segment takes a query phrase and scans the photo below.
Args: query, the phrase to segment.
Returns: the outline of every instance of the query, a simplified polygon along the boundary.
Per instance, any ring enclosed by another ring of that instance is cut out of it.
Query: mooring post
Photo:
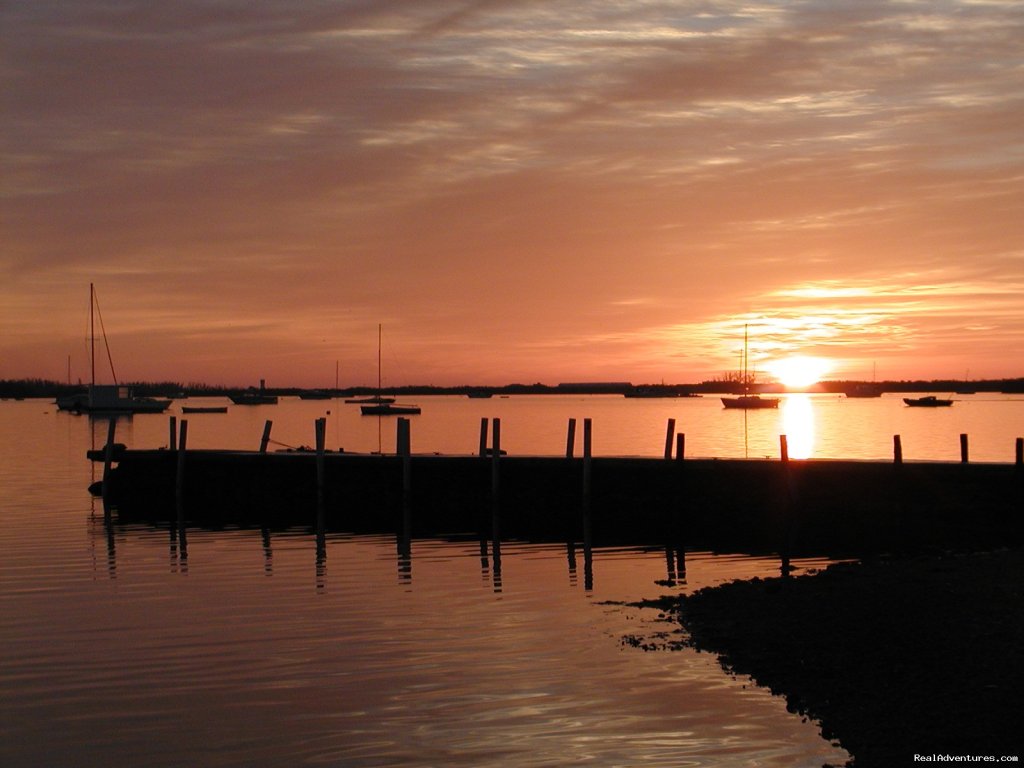
[[[187,446],[188,422],[185,418],[180,421],[180,433],[178,442],[177,453],[175,490],[177,517],[180,533],[183,523],[183,502],[185,461]]]
[[[499,466],[501,451],[501,421],[499,417],[492,420],[491,473],[492,508],[492,539],[494,555],[496,563],[500,556],[500,470]]]
[[[411,508],[411,425],[409,418],[399,418],[397,422],[397,447],[402,463],[402,500],[403,522],[403,543],[407,544],[410,538]]]
[[[782,469],[785,496],[783,500],[784,509],[783,518],[782,546],[780,554],[780,568],[782,576],[788,577],[791,571],[790,556],[791,540],[794,528],[794,497],[793,480],[790,473],[788,443],[788,436],[781,433],[779,437],[780,449],[780,457]]]
[[[893,435],[894,459],[894,464],[902,464],[903,459],[903,455],[900,435]]]
[[[270,439],[271,430],[273,421],[269,420],[266,420],[261,440],[259,453],[266,453],[268,444]]]
[[[960,439],[960,445],[961,463],[965,464],[969,462],[968,435],[965,433],[961,433],[959,437]]]
[[[1024,438],[1018,437],[1015,442],[1015,464],[1019,467],[1024,466]]]
[[[672,452],[675,430],[675,418],[669,418],[667,424],[664,451],[664,457],[667,461],[672,458]]]
[[[317,532],[324,531],[324,500],[325,450],[326,418],[319,418],[315,420],[316,460],[316,487],[317,509]]]
[[[680,461],[684,460],[685,452],[685,433],[680,433],[676,435],[676,459]]]
[[[487,449],[488,417],[481,418],[479,438],[479,454],[482,458],[487,454]]]
[[[104,521],[110,523],[111,514],[109,502],[109,483],[113,453],[116,424],[116,417],[111,417],[108,424],[107,438],[104,453],[104,460],[102,480],[102,500],[104,515]]]
[[[592,422],[590,418],[585,418],[583,426],[583,486],[582,493],[583,531],[585,552],[590,551],[591,539],[591,491],[592,469]]]
[[[175,416],[171,416],[169,420],[169,450],[174,451],[176,450],[176,442],[177,436],[176,434],[177,428],[176,424],[177,420]]]
[[[576,418],[569,418],[567,428],[566,451],[566,458],[573,458],[574,453],[576,426]]]

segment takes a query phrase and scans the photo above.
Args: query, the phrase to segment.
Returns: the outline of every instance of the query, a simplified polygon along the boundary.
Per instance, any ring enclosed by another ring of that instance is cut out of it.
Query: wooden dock
[[[318,449],[283,452],[185,449],[183,440],[172,449],[99,451],[92,458],[107,460],[106,483],[100,485],[108,508],[121,521],[175,522],[203,526],[305,527],[358,533],[403,531],[411,536],[468,534],[499,538],[604,543],[671,543],[731,550],[832,553],[836,554],[966,546],[998,546],[1021,542],[1024,529],[1024,463],[904,462],[898,449],[893,461],[788,460],[783,436],[779,460],[683,459],[666,438],[666,458],[592,457],[587,444],[583,457],[531,457],[502,455],[499,439],[488,449],[482,434],[480,456],[411,455],[400,425],[397,453],[388,455],[338,453],[323,450],[322,432],[318,430]]]

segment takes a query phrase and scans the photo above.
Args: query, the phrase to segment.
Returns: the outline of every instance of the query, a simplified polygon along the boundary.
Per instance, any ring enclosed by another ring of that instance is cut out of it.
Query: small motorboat
[[[762,409],[777,408],[780,402],[780,398],[764,398],[755,394],[753,395],[742,395],[738,397],[730,398],[721,398],[724,407],[728,409]]]
[[[420,407],[415,405],[405,405],[393,403],[380,403],[376,404],[360,405],[362,415],[417,415],[421,413]]]
[[[950,399],[941,399],[933,395],[916,398],[903,398],[906,405],[913,407],[940,407],[951,406],[954,400]]]

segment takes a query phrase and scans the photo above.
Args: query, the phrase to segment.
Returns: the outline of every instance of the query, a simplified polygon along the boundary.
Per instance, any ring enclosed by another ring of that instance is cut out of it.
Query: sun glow
[[[815,384],[827,373],[833,368],[832,362],[823,358],[797,355],[769,362],[766,367],[771,374],[781,383],[788,388],[799,389]]]

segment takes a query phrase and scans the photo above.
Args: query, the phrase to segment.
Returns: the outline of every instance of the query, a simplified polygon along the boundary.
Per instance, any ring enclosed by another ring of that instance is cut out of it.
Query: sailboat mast
[[[90,282],[90,312],[89,316],[90,340],[90,363],[91,367],[90,380],[91,384],[95,385],[96,381],[95,376],[95,345],[94,322],[94,284]]]
[[[745,323],[744,336],[743,369],[743,385],[744,391],[749,390],[748,363],[748,325]]]
[[[378,396],[380,396],[382,383],[381,376],[381,354],[382,332],[382,324],[378,324],[378,388],[377,386]]]

